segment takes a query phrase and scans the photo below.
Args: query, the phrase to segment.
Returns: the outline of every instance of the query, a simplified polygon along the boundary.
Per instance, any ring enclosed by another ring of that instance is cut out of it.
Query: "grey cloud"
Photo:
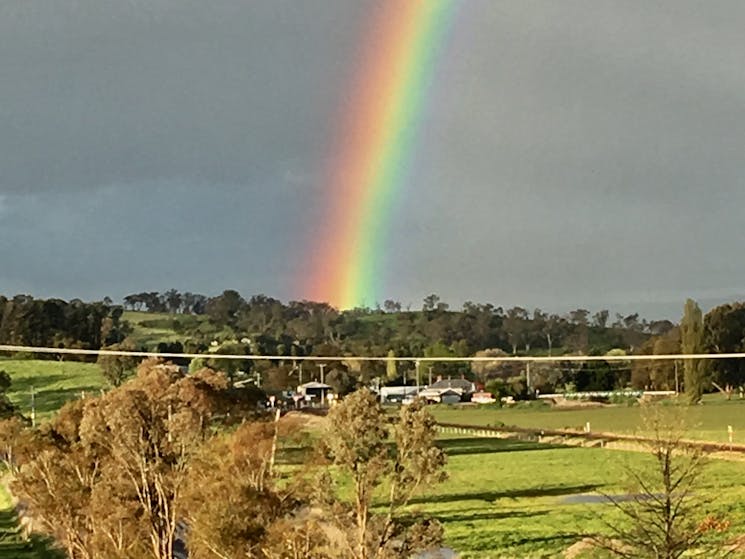
[[[426,293],[437,292],[454,304],[467,299],[562,309],[572,306],[614,306],[675,315],[676,301],[688,295],[713,300],[744,292],[745,262],[735,257],[745,241],[740,209],[745,203],[741,150],[745,140],[745,44],[742,40],[745,8],[741,2],[500,2],[476,0],[460,3],[452,31],[438,61],[436,80],[424,100],[420,140],[388,219],[388,245],[382,266],[387,296],[417,304]],[[274,0],[270,2],[172,0],[4,1],[0,15],[0,261],[13,263],[0,274],[0,291],[29,291],[87,297],[169,287],[214,292],[230,285],[247,293],[264,292],[287,299],[306,295],[294,291],[304,258],[332,205],[324,178],[336,155],[329,152],[372,2]]]
[[[41,0],[32,2],[8,2],[0,10],[0,96],[4,101],[0,114],[0,190],[22,192],[56,188],[86,188],[148,180],[178,179],[216,183],[249,183],[275,170],[278,159],[299,157],[310,165],[322,155],[323,143],[341,79],[348,70],[361,8],[351,3],[245,2],[123,2],[101,1],[58,2]]]
[[[496,300],[564,307],[583,303],[652,306],[663,294],[732,293],[745,273],[745,266],[729,257],[744,239],[737,209],[745,202],[744,175],[738,153],[745,139],[745,75],[740,62],[745,54],[739,31],[745,16],[741,4],[637,3],[559,3],[480,3],[481,10],[464,10],[453,45],[469,43],[468,51],[448,50],[440,77],[427,117],[425,141],[418,160],[422,170],[400,214],[431,227],[407,231],[409,241],[395,245],[390,285],[393,289],[418,269],[427,269],[428,276],[414,279],[408,292],[439,291],[455,299]],[[440,183],[448,187],[420,187]]]

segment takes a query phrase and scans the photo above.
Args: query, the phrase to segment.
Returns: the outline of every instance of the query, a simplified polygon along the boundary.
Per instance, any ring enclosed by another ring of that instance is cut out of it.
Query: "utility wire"
[[[140,351],[104,350],[24,346],[0,344],[0,352],[20,353],[121,356],[193,359],[199,358],[216,359],[249,360],[259,361],[264,360],[325,361],[422,362],[519,362],[524,363],[610,361],[647,361],[740,359],[745,358],[745,353],[666,354],[660,355],[580,355],[545,356],[446,357],[437,357],[415,356],[410,357],[364,356],[304,356],[282,355],[250,355],[207,353],[164,353]]]

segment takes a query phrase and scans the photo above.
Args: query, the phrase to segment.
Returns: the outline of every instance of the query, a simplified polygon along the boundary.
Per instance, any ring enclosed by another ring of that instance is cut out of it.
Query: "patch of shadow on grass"
[[[31,409],[31,398],[30,387],[35,386],[35,401],[36,413],[43,415],[52,413],[57,411],[68,401],[79,399],[83,393],[87,396],[99,396],[101,387],[92,385],[62,388],[43,389],[44,383],[48,382],[48,377],[39,376],[34,383],[28,383],[28,388],[20,388],[15,382],[11,387],[11,399],[18,407],[21,413],[28,414]],[[60,379],[52,377],[51,383]]]
[[[37,393],[36,399],[37,407],[37,411],[43,413],[56,411],[69,401],[79,399],[83,394],[91,396],[96,396],[100,395],[100,388],[95,386],[81,386],[73,388],[51,390],[47,390]]]
[[[19,376],[14,378],[11,373],[11,384],[9,392],[30,392],[31,387],[33,387],[37,390],[45,386],[55,383],[57,383],[65,379],[65,375],[63,373],[57,374],[34,374],[21,377]]]
[[[481,438],[468,437],[470,438],[444,439],[437,442],[438,446],[444,450],[449,456],[483,454],[510,452],[535,451],[553,449],[568,449],[568,446],[534,442],[535,441],[524,441],[515,439]]]
[[[417,497],[411,500],[411,504],[442,503],[446,503],[470,500],[480,500],[488,502],[493,502],[499,499],[508,499],[529,498],[562,496],[580,493],[589,493],[594,491],[601,485],[595,484],[582,484],[584,485],[541,487],[535,487],[502,491],[491,491],[467,493],[453,493],[441,495],[433,495]]]
[[[632,493],[613,495],[593,494],[579,493],[581,494],[565,495],[559,502],[562,504],[590,504],[599,503],[608,504],[631,501],[644,501],[663,498],[665,494],[659,493],[652,494]]]
[[[18,522],[18,518],[14,510],[10,509],[0,510],[0,559],[65,559],[65,555],[61,550],[54,548],[51,541],[44,537],[34,534],[27,540],[21,536]]]
[[[479,511],[477,512],[468,512],[448,514],[434,514],[434,517],[441,522],[463,522],[489,520],[498,520],[520,518],[527,518],[545,515],[547,511]]]
[[[520,545],[533,546],[539,544],[559,544],[563,547],[575,542],[579,538],[585,537],[584,535],[575,533],[566,532],[561,534],[546,536],[542,536],[518,538],[510,541],[510,545]]]
[[[497,534],[492,533],[491,536],[498,536],[498,548],[505,551],[504,555],[498,557],[560,557],[561,550],[581,539],[585,535],[569,532],[565,532],[561,534],[530,537],[521,537],[520,528],[516,528],[508,532],[501,531]],[[466,536],[462,538],[453,538],[452,543],[455,548],[472,553],[477,552],[495,552],[495,542],[493,537],[475,538]]]

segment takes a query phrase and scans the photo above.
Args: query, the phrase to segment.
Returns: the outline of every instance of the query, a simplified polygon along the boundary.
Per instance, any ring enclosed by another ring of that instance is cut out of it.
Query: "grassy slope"
[[[11,376],[12,382],[9,397],[26,415],[30,415],[30,395],[32,386],[35,392],[37,419],[42,420],[48,418],[67,401],[80,397],[81,393],[97,391],[106,384],[97,365],[88,363],[33,360],[19,360],[0,358],[0,370],[4,370]],[[44,540],[34,536],[28,543],[21,538],[16,515],[9,495],[5,486],[0,483],[0,559],[57,559],[64,556],[49,548]]]
[[[462,554],[463,558],[544,558],[560,556],[562,551],[588,533],[605,531],[598,514],[614,514],[607,504],[565,504],[561,501],[569,495],[601,492],[611,494],[624,493],[624,468],[629,465],[638,466],[648,461],[647,455],[591,448],[553,447],[549,445],[496,439],[446,438],[441,441],[449,456],[449,480],[418,500],[414,506],[439,518],[445,525],[447,543]],[[736,462],[712,461],[703,478],[704,493],[718,498],[705,512],[724,515],[735,526],[745,527],[745,511],[740,503],[745,496],[745,490],[740,481],[745,466]]]
[[[24,541],[19,533],[17,518],[10,498],[4,486],[0,485],[0,559],[60,559],[64,556],[53,550],[40,538],[34,537],[29,541]]]
[[[19,406],[21,412],[28,416],[31,409],[31,390],[33,386],[35,394],[37,419],[47,419],[68,400],[79,398],[83,392],[96,392],[106,385],[98,365],[91,363],[50,361],[36,360],[19,360],[0,358],[0,370],[4,370],[11,376],[12,382],[9,396],[12,402]]]
[[[137,345],[142,345],[149,349],[161,342],[170,342],[182,340],[184,336],[177,334],[173,329],[165,327],[151,327],[141,324],[144,322],[160,320],[165,321],[173,319],[178,316],[166,313],[152,313],[133,311],[124,311],[122,319],[128,321],[133,327],[132,337]]]
[[[525,408],[512,408],[437,406],[431,408],[437,420],[444,422],[480,425],[496,425],[501,424],[540,428],[581,428],[589,421],[593,431],[606,431],[632,433],[638,431],[640,427],[639,407],[611,406],[600,408],[572,409],[567,410],[529,407]],[[734,430],[734,442],[745,445],[745,400],[737,399],[730,401],[716,395],[710,395],[705,400],[704,405],[693,407],[687,409],[690,437],[715,441],[728,441],[727,426],[731,425]]]
[[[134,328],[130,336],[136,345],[154,351],[159,343],[166,342],[185,341],[189,336],[182,333],[177,333],[174,327],[174,323],[179,323],[183,326],[188,324],[188,330],[197,329],[198,333],[207,338],[220,340],[234,337],[233,333],[224,328],[216,328],[209,321],[208,317],[204,315],[185,315],[162,313],[154,313],[138,311],[125,311],[122,318]]]

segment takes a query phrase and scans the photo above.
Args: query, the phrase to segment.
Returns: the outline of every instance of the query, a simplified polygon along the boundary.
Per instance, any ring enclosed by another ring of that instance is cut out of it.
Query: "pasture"
[[[213,325],[206,315],[158,313],[153,312],[131,311],[125,311],[122,316],[123,320],[128,322],[133,329],[129,336],[136,346],[151,351],[156,350],[159,343],[183,342],[193,334],[218,340],[234,338],[234,334],[226,327]]]
[[[177,334],[173,328],[177,315],[165,313],[149,313],[134,311],[125,311],[122,316],[122,319],[130,323],[132,330],[130,337],[135,341],[136,345],[144,347],[149,350],[153,349],[159,342],[172,342],[182,340],[183,336]]]
[[[479,426],[492,426],[507,425],[532,428],[555,429],[582,429],[588,421],[592,431],[624,433],[632,434],[641,432],[640,407],[623,405],[579,408],[555,408],[535,402],[530,405],[519,404],[511,408],[500,408],[495,406],[455,405],[451,406],[443,405],[432,406],[431,411],[439,422]],[[728,426],[733,426],[733,443],[745,444],[745,400],[735,399],[729,401],[719,395],[708,395],[701,406],[681,407],[684,412],[688,429],[687,437],[698,439],[722,442],[728,442]],[[664,403],[660,405],[673,405],[670,403]]]
[[[22,536],[15,511],[9,495],[4,485],[0,485],[0,559],[64,559],[63,555],[50,548],[44,539],[37,537],[33,537],[26,541]]]
[[[560,557],[566,548],[591,533],[601,533],[607,530],[601,518],[618,518],[617,512],[607,503],[582,503],[583,497],[604,494],[622,494],[628,491],[625,472],[628,467],[641,468],[651,463],[649,456],[642,453],[558,446],[504,439],[443,437],[440,444],[447,450],[449,480],[415,500],[414,507],[439,519],[445,526],[446,544],[459,552],[464,559],[520,559]],[[712,459],[703,473],[701,492],[716,499],[701,513],[719,516],[731,521],[731,536],[745,534],[745,508],[741,504],[745,494],[741,481],[745,464]],[[602,555],[595,550],[585,557],[598,557]]]
[[[31,408],[31,393],[33,387],[37,420],[47,419],[66,402],[73,399],[80,398],[82,394],[96,392],[105,387],[106,382],[98,366],[94,363],[48,360],[33,360],[0,358],[0,369],[5,371],[11,376],[11,385],[8,395],[11,401],[16,404],[24,415],[30,416]]]
[[[627,491],[624,474],[628,465],[637,468],[650,461],[646,454],[603,449],[560,446],[515,440],[444,435],[438,440],[448,454],[448,481],[415,498],[412,508],[437,518],[444,524],[446,544],[459,552],[464,559],[521,559],[559,557],[565,549],[589,534],[605,530],[601,517],[615,516],[610,504],[581,502],[601,493],[621,494]],[[532,405],[512,408],[462,406],[431,406],[431,410],[439,421],[477,425],[505,424],[544,428],[581,427],[589,420],[593,430],[635,432],[640,428],[639,407],[613,406],[595,408],[560,410]],[[79,397],[82,392],[95,392],[106,385],[97,365],[88,363],[10,359],[0,357],[0,369],[8,372],[13,380],[9,396],[27,414],[29,410],[31,386],[35,390],[38,419],[47,418],[67,400]],[[745,487],[741,484],[745,463],[712,459],[702,479],[701,493],[716,499],[701,512],[728,519],[733,537],[745,532]],[[691,417],[692,436],[712,440],[726,440],[726,425],[734,425],[736,442],[745,442],[745,402],[709,396],[701,407],[686,408]],[[48,559],[53,557],[42,542],[23,543],[17,533],[16,521],[7,493],[0,486],[0,559]],[[597,551],[583,557],[601,557]]]

